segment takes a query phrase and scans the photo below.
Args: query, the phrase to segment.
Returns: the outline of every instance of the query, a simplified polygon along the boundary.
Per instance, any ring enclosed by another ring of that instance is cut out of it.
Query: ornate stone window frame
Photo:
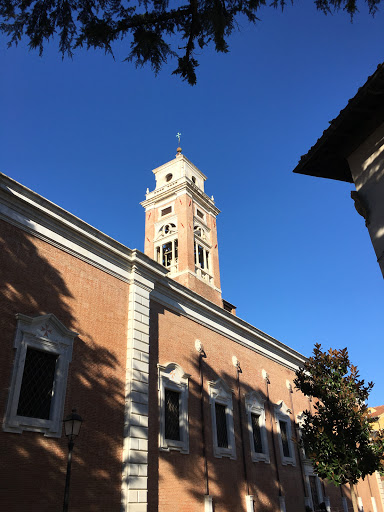
[[[254,391],[249,393],[245,396],[245,404],[246,410],[251,452],[251,457],[253,462],[257,462],[262,461],[266,463],[270,463],[267,434],[265,415],[265,399],[262,398],[258,392]],[[259,417],[260,435],[261,433],[262,453],[255,452],[254,445],[252,418],[252,414],[257,414]]]
[[[197,219],[196,216],[194,220],[194,225],[193,229],[195,238],[200,241],[208,247],[206,248],[210,248],[210,234],[211,230],[204,224],[206,223],[201,222],[201,219]],[[197,233],[200,229],[201,234]]]
[[[16,314],[17,326],[14,341],[15,355],[7,407],[3,423],[3,432],[21,433],[25,431],[41,432],[47,437],[61,437],[62,421],[67,383],[68,368],[72,358],[73,343],[77,333],[69,330],[52,314],[43,315],[38,317],[31,317],[21,314]],[[40,351],[58,355],[54,377],[54,384],[49,419],[44,419],[19,416],[17,413],[26,356],[29,347]]]
[[[154,247],[154,258],[158,263],[162,264],[164,247],[165,244],[171,244],[171,255],[170,264],[166,268],[172,273],[176,273],[178,270],[178,226],[176,217],[173,217],[166,220],[163,219],[159,222],[155,224],[155,234],[156,232]],[[164,232],[167,228],[167,233]]]
[[[308,498],[306,500],[306,504],[314,510],[315,510],[312,496],[312,492],[310,482],[310,477],[315,477],[315,480],[319,503],[321,503],[325,500],[322,489],[321,482],[320,478],[316,474],[313,469],[312,463],[308,462],[304,462],[304,476],[307,494]]]
[[[171,362],[164,366],[158,364],[158,371],[159,409],[160,413],[159,424],[159,448],[165,451],[176,450],[186,454],[189,453],[189,435],[188,412],[188,382],[190,375],[184,372],[180,365],[174,362]],[[165,389],[179,392],[179,410],[180,432],[180,441],[176,440],[166,439],[165,434]]]
[[[306,462],[310,460],[307,458],[304,446],[302,442],[302,427],[305,419],[305,415],[304,411],[303,411],[296,415],[297,425],[297,429],[300,441],[300,443],[299,450],[301,455],[302,461]]]
[[[294,446],[292,439],[292,432],[291,419],[290,417],[291,411],[284,402],[285,401],[281,400],[275,406],[275,418],[279,444],[280,448],[281,461],[282,465],[290,465],[295,466],[296,464]],[[282,438],[281,434],[280,425],[280,421],[286,422],[287,428],[287,436],[290,455],[289,457],[285,456],[283,450]]]
[[[209,402],[211,406],[212,429],[213,441],[213,450],[214,456],[218,458],[227,457],[234,460],[236,459],[236,451],[234,431],[233,410],[232,391],[222,379],[217,379],[219,380],[209,382]],[[215,404],[217,403],[225,406],[225,411],[228,440],[228,448],[219,447],[217,438],[216,415],[216,411]]]

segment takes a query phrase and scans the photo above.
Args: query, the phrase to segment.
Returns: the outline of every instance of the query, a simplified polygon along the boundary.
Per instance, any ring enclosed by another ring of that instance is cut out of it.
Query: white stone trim
[[[372,504],[373,512],[378,512],[376,503],[375,498],[376,497],[371,496],[371,500]]]
[[[377,470],[375,473],[376,482],[379,490],[380,499],[382,507],[383,511],[384,509],[384,487],[381,478],[380,474]]]
[[[188,412],[188,380],[190,375],[185,373],[183,369],[176,363],[171,362],[164,366],[158,364],[159,375],[158,378],[159,402],[160,419],[159,426],[159,448],[166,451],[173,450],[177,450],[184,454],[189,453],[189,435]],[[165,434],[165,390],[168,389],[180,393],[179,402],[179,415],[180,441],[166,439]]]
[[[178,230],[178,220],[177,216],[169,214],[169,215],[165,216],[166,218],[161,217],[159,221],[155,223],[154,227],[155,232],[154,243],[166,243],[169,237],[171,239],[177,234]],[[171,224],[175,224],[175,229],[168,234],[163,234],[159,231],[165,226]]]
[[[194,185],[188,177],[180,177],[165,184],[159,188],[154,190],[146,195],[146,199],[140,203],[145,209],[147,212],[155,202],[166,201],[171,197],[173,198],[185,194],[191,196],[209,213],[216,216],[221,212],[215,205],[213,200],[203,191]]]
[[[77,334],[64,326],[53,314],[49,314],[37,317],[30,317],[17,313],[17,325],[14,342],[15,355],[7,407],[3,423],[3,430],[6,432],[21,433],[25,430],[44,433],[45,437],[61,437],[63,411],[66,392],[68,369],[72,356],[73,341]],[[54,354],[58,356],[54,378],[54,389],[52,397],[50,416],[50,420],[18,416],[17,412],[26,356],[28,347]]]
[[[227,457],[231,459],[236,459],[236,451],[234,431],[233,410],[232,391],[222,379],[208,382],[209,392],[209,402],[211,406],[212,430],[213,442],[213,450],[214,456],[218,458]],[[216,415],[215,404],[217,403],[225,406],[225,410],[228,441],[228,448],[219,447],[217,438]]]
[[[265,400],[255,391],[248,393],[245,397],[245,403],[250,444],[252,462],[262,461],[266,463],[270,462],[265,415]],[[251,414],[255,414],[259,415],[259,420],[262,448],[262,453],[255,452],[254,445],[252,420]]]
[[[315,511],[312,497],[312,493],[310,483],[309,477],[312,476],[316,478],[316,485],[319,501],[319,503],[326,502],[322,491],[321,482],[318,476],[314,472],[312,464],[304,463],[304,477],[309,504],[310,507]]]
[[[171,218],[170,216],[174,214],[174,207],[175,201],[171,201],[169,204],[167,203],[162,206],[163,205],[159,205],[159,219],[163,219],[162,220],[166,219]],[[162,215],[162,211],[168,208],[169,207],[171,208],[171,212],[170,212],[167,214]]]
[[[205,207],[201,206],[195,202],[194,205],[194,222],[197,220],[204,224],[207,228],[207,215],[210,214],[206,211]],[[199,216],[197,212],[198,210],[202,213],[203,217]]]
[[[363,500],[362,499],[359,495],[357,498],[357,500],[358,508],[359,512],[364,512]]]
[[[246,347],[294,371],[298,369],[306,360],[305,357],[286,345],[258,329],[240,318],[229,313],[171,279],[164,282],[158,282],[151,296],[157,302],[180,314]]]
[[[291,419],[290,417],[291,411],[281,399],[275,406],[275,414],[276,428],[278,436],[278,440],[280,448],[281,461],[282,465],[289,465],[296,466],[294,445],[292,439],[292,434]],[[286,422],[287,430],[287,437],[289,449],[290,456],[288,457],[284,455],[283,448],[281,432],[280,427],[280,421]]]
[[[296,415],[296,421],[297,419],[296,425],[300,442],[299,447],[298,447],[301,454],[302,460],[306,463],[310,463],[310,460],[307,458],[303,442],[302,441],[302,427],[306,416],[303,410],[300,413]]]
[[[160,278],[168,273],[166,269],[137,250],[132,250],[93,227],[51,202],[13,180],[0,172],[0,218],[11,224],[64,251],[126,282],[129,280],[132,265],[139,264],[148,271]]]
[[[149,348],[150,293],[153,288],[154,284],[147,276],[138,273],[138,269],[134,269],[131,278],[129,292],[129,303],[127,353],[125,398],[122,485],[122,512],[147,512],[147,481],[148,459],[148,405],[149,357]]]
[[[213,512],[213,497],[209,495],[204,495],[204,512]]]
[[[254,496],[252,495],[247,495],[245,496],[246,502],[246,512],[254,512]]]

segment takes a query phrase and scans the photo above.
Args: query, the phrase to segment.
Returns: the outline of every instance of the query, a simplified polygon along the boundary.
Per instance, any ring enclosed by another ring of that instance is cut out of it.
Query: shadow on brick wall
[[[275,425],[272,432],[271,422],[275,422],[273,410],[275,404],[268,401],[266,387],[255,389],[244,383],[245,379],[240,372],[241,429],[239,409],[237,371],[233,366],[233,372],[227,372],[210,363],[218,360],[214,354],[208,352],[202,361],[204,383],[202,400],[204,405],[204,436],[202,432],[201,398],[199,356],[193,347],[193,327],[186,334],[177,331],[182,323],[175,319],[173,325],[174,336],[172,342],[166,339],[163,327],[162,338],[159,342],[159,323],[166,324],[167,309],[157,304],[151,319],[151,337],[150,400],[150,410],[158,410],[157,363],[163,364],[172,361],[182,364],[184,370],[191,374],[189,381],[188,408],[189,414],[189,454],[182,454],[177,451],[161,451],[158,447],[159,418],[157,414],[149,417],[149,478],[150,512],[169,510],[173,512],[195,512],[204,510],[203,500],[206,493],[206,476],[203,453],[203,438],[207,457],[209,493],[213,498],[215,512],[246,512],[245,498],[247,494],[254,495],[254,510],[258,512],[280,512],[279,487],[282,495],[286,497],[286,512],[305,512],[305,495],[300,463],[300,457],[294,429],[292,424],[293,445],[296,462],[295,466],[281,466],[280,448]],[[232,391],[234,427],[236,450],[236,460],[232,460],[227,457],[220,458],[214,457],[211,408],[207,382],[222,379]],[[265,401],[266,423],[270,462],[266,463],[262,461],[253,462],[251,458],[250,442],[244,396],[255,391]],[[331,500],[333,504],[332,510],[343,510],[338,489],[334,488]],[[180,335],[180,341],[187,336],[189,340],[188,348],[182,347],[177,354],[178,345],[173,341]],[[158,343],[163,343],[162,355],[167,359],[159,360],[157,347]],[[171,315],[178,315],[172,310]],[[244,447],[244,459],[242,443]]]
[[[14,356],[13,340],[16,326],[15,313],[21,313],[31,316],[53,313],[68,328],[80,333],[74,342],[72,362],[69,371],[64,416],[75,406],[84,419],[81,433],[76,441],[73,456],[70,507],[71,512],[79,510],[92,512],[120,510],[121,472],[121,455],[124,405],[124,386],[121,377],[123,373],[115,352],[99,345],[97,338],[99,326],[88,332],[84,331],[77,306],[83,311],[95,307],[92,294],[88,294],[88,309],[71,290],[75,288],[78,295],[82,287],[79,282],[68,285],[67,280],[57,268],[55,261],[60,261],[60,269],[66,269],[71,275],[71,258],[76,266],[76,259],[0,220],[0,324],[1,338],[0,409],[3,416],[6,406]],[[53,512],[62,510],[67,456],[67,442],[63,433],[60,439],[44,437],[41,433],[25,431],[21,434],[7,433],[0,431],[0,481],[1,509],[10,512],[30,511]],[[82,262],[84,272],[96,270]]]

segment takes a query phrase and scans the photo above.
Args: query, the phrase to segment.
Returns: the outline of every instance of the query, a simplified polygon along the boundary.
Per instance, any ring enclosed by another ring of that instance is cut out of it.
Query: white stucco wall
[[[366,223],[379,264],[384,278],[384,122],[374,133],[369,136],[361,146],[350,155],[348,161],[357,192],[368,212],[367,223]]]

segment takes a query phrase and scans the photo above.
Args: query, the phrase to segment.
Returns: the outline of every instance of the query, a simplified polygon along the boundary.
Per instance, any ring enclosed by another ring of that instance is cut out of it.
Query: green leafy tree
[[[217,52],[228,52],[227,38],[238,26],[238,18],[244,17],[251,23],[258,21],[257,14],[260,7],[267,5],[284,8],[286,0],[202,0],[186,0],[179,3],[165,0],[0,0],[0,29],[8,38],[8,45],[16,44],[25,36],[31,49],[38,49],[41,54],[46,43],[53,37],[58,37],[60,51],[62,55],[72,56],[75,49],[84,46],[89,49],[102,49],[107,53],[113,54],[113,43],[119,40],[127,40],[127,55],[125,60],[132,61],[138,66],[149,64],[156,74],[170,57],[176,57],[178,64],[173,73],[192,84],[196,84],[196,49],[202,49],[212,42]],[[357,11],[357,0],[314,0],[317,9],[326,14],[342,9],[353,17]],[[382,0],[365,0],[370,12],[373,16]]]
[[[304,420],[302,426],[302,438],[307,457],[312,460],[314,470],[322,479],[327,479],[338,486],[349,482],[354,510],[358,512],[357,502],[354,487],[358,480],[383,468],[384,440],[383,432],[373,434],[371,423],[375,420],[370,417],[366,403],[369,393],[374,385],[371,381],[367,385],[360,379],[357,367],[351,364],[346,347],[340,351],[331,349],[327,352],[322,352],[320,344],[316,344],[312,355],[296,373],[295,386],[306,395],[315,398],[313,415],[308,410],[304,411]]]

